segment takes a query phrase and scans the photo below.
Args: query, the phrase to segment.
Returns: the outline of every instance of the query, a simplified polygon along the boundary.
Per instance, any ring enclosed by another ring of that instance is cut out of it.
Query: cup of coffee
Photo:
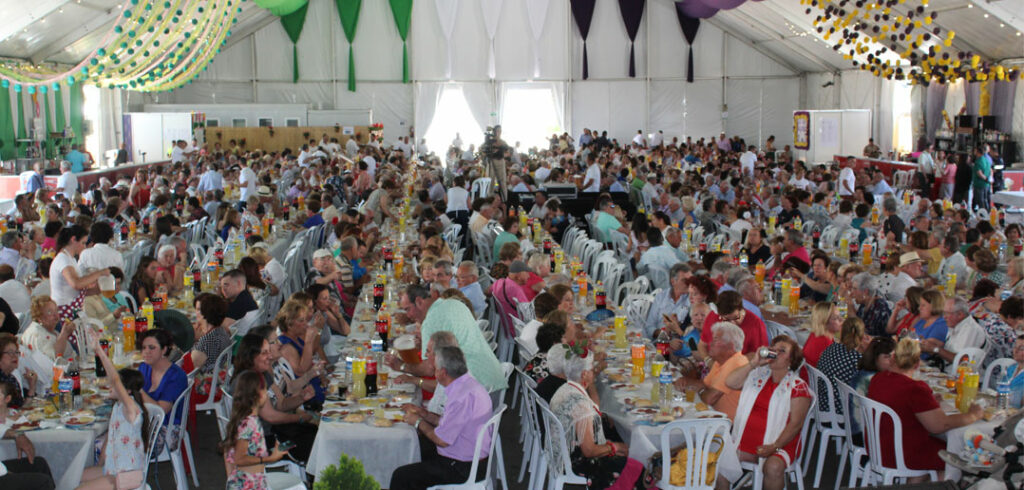
[[[403,335],[394,340],[393,348],[399,352],[399,356],[404,364],[411,365],[421,363],[421,353],[419,348],[417,348],[414,337],[410,335]]]

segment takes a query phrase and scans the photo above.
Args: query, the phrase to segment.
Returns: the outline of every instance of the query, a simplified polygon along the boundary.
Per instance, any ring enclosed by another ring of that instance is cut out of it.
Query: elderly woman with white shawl
[[[814,396],[806,383],[797,372],[803,360],[801,348],[795,340],[781,334],[772,340],[768,356],[758,355],[747,365],[735,369],[726,380],[726,385],[732,389],[742,389],[733,425],[732,438],[738,442],[739,460],[746,462],[759,462],[762,466],[764,490],[778,490],[785,487],[785,469],[799,458],[801,432]]]
[[[569,449],[572,468],[574,472],[587,478],[590,482],[587,488],[625,490],[631,488],[639,490],[646,488],[644,467],[639,461],[628,458],[629,447],[624,443],[606,440],[599,406],[589,394],[589,388],[594,384],[594,374],[587,359],[588,349],[577,344],[560,344],[562,348],[549,350],[549,357],[556,354],[564,357],[564,373],[566,381],[555,393],[551,399],[550,407],[564,429]]]

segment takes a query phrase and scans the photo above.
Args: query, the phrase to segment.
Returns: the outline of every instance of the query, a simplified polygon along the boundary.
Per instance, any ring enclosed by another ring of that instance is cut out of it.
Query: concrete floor
[[[200,489],[224,488],[226,478],[222,456],[215,449],[218,443],[219,435],[215,418],[212,414],[198,414],[197,425],[193,441],[193,454],[199,470]],[[525,490],[528,477],[521,483],[516,481],[523,459],[522,448],[518,441],[519,431],[518,413],[510,407],[503,418],[500,430],[506,471],[510,490]],[[175,490],[173,473],[169,462],[152,465],[149,474],[149,483],[153,490]],[[835,471],[838,464],[838,457],[833,443],[827,455],[819,488],[828,489],[835,488],[836,478]],[[805,481],[805,489],[813,488],[814,461],[812,460],[810,475]],[[840,486],[845,486],[845,476]],[[797,488],[791,483],[789,488]]]

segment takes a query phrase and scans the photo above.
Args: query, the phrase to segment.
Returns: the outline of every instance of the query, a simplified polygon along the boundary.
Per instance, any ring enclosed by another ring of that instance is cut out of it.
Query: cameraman
[[[501,138],[501,125],[495,125],[492,132],[485,132],[484,138],[484,142],[481,146],[480,152],[485,162],[485,168],[488,175],[498,184],[503,203],[507,199],[507,181],[506,160],[510,152],[510,148]]]

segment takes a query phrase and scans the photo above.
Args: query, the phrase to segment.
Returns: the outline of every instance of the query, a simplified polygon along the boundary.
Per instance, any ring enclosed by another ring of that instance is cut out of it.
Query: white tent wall
[[[588,41],[589,80],[582,80],[582,43],[566,0],[551,0],[539,44],[532,40],[526,2],[505,0],[495,37],[496,79],[488,80],[489,41],[479,0],[459,0],[452,38],[454,56],[448,78],[449,53],[434,1],[414,2],[408,45],[412,83],[401,84],[401,44],[387,2],[364,2],[354,43],[357,92],[347,91],[348,45],[332,0],[311,0],[304,31],[298,43],[300,83],[292,83],[292,45],[276,18],[250,34],[234,39],[199,79],[169,94],[128,97],[130,109],[138,110],[144,103],[203,104],[238,104],[243,117],[255,119],[261,104],[305,104],[309,110],[344,110],[372,112],[374,121],[384,123],[387,140],[407,133],[410,125],[422,137],[434,113],[436,102],[418,100],[423,91],[436,95],[444,82],[455,81],[474,88],[467,96],[474,103],[474,117],[482,126],[494,122],[492,114],[501,114],[500,101],[504,82],[553,81],[564,102],[565,129],[577,136],[584,127],[606,130],[621,141],[631,139],[637,129],[673,136],[709,137],[723,131],[760,146],[769,135],[776,135],[776,145],[792,144],[792,110],[851,108],[873,110],[873,134],[882,148],[891,146],[891,117],[881,116],[891,105],[891,84],[856,69],[832,73],[803,73],[761,44],[750,42],[743,32],[733,34],[723,31],[716,20],[702,22],[693,48],[695,82],[684,82],[688,47],[681,33],[671,1],[649,0],[636,41],[636,79],[628,78],[629,41],[615,0],[598,0]],[[538,76],[534,77],[534,53],[540,51]],[[477,108],[475,100],[488,105]]]

